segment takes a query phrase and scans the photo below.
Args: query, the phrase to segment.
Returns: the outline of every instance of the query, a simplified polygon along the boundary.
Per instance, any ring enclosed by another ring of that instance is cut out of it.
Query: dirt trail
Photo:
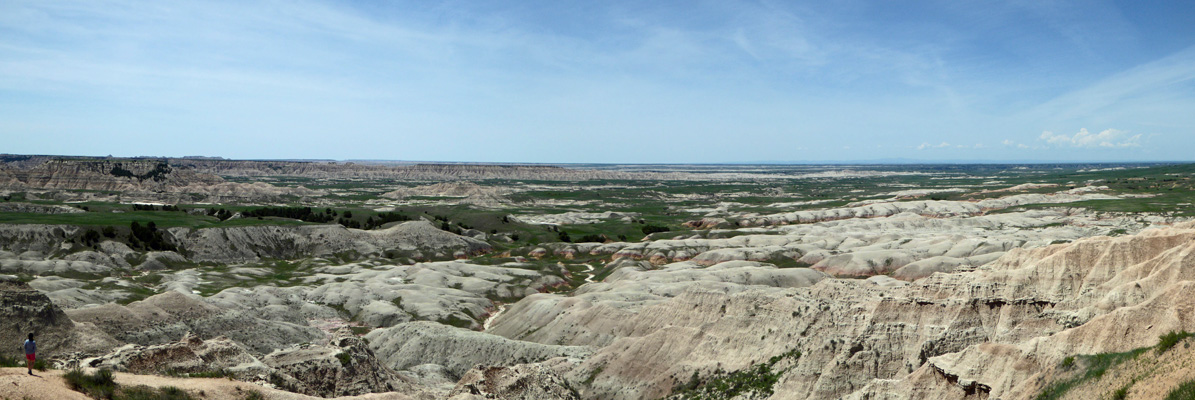
[[[144,385],[154,387],[174,386],[185,390],[204,399],[245,399],[252,390],[261,393],[266,400],[306,400],[319,398],[265,388],[256,384],[217,378],[180,378],[149,375],[137,375],[117,372],[115,376],[116,383],[123,386]],[[36,376],[28,376],[25,368],[0,368],[0,399],[24,400],[22,399],[87,400],[91,399],[81,393],[69,390],[61,376],[66,372],[59,370],[35,371]],[[410,400],[408,396],[396,393],[385,393],[348,397],[341,397],[337,399],[382,400]]]

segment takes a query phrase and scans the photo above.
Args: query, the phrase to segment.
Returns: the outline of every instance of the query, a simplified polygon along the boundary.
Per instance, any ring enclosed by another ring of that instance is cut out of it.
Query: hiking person
[[[36,343],[34,340],[34,336],[31,332],[28,336],[28,339],[24,342],[23,346],[27,362],[28,374],[33,376],[32,372],[33,366],[36,358]]]

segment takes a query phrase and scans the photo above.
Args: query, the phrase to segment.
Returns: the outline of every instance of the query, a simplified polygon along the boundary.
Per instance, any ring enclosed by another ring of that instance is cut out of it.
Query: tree
[[[664,232],[668,232],[670,229],[666,227],[653,225],[646,225],[641,228],[641,230],[645,235],[649,235],[653,233]]]

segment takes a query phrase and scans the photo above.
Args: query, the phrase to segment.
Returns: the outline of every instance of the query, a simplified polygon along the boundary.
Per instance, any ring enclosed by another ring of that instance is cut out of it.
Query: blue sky
[[[455,161],[660,163],[906,159],[1110,161],[1195,159],[1195,7],[1193,2],[1016,1],[834,2],[604,1],[222,2],[8,1],[0,2],[0,153],[137,156],[209,155],[236,158],[394,159]]]

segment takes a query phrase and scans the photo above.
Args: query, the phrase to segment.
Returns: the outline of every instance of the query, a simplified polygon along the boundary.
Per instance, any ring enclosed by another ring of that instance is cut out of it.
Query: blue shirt
[[[24,343],[24,348],[25,354],[35,354],[36,352],[36,345],[35,341],[31,340],[26,340]]]

